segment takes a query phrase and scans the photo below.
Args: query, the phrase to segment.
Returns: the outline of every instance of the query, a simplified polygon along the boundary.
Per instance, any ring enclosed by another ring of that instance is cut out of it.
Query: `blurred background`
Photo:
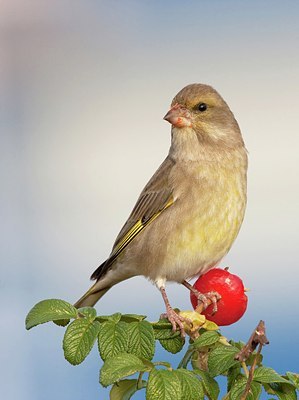
[[[1,305],[1,391],[4,399],[108,399],[110,394],[98,384],[99,357],[95,348],[83,364],[75,368],[64,360],[61,345],[64,330],[52,324],[44,325],[26,333],[24,326],[25,315],[35,303],[45,298],[60,298],[73,302],[89,287],[89,275],[109,254],[116,235],[130,212],[140,191],[167,154],[170,141],[170,125],[162,120],[174,95],[185,85],[194,82],[208,83],[215,87],[229,104],[241,127],[249,153],[248,209],[241,232],[231,251],[222,263],[243,278],[246,287],[250,288],[248,312],[238,323],[221,331],[230,338],[246,340],[260,319],[265,319],[270,345],[263,350],[265,364],[281,372],[298,370],[298,244],[299,164],[298,159],[299,3],[295,1],[258,1],[242,2],[230,0],[198,1],[148,1],[0,0],[0,107],[1,141],[0,145],[1,263],[0,289]],[[156,320],[164,308],[161,297],[156,288],[143,278],[134,278],[113,288],[96,307],[101,314],[120,312],[147,314],[150,320]],[[168,289],[172,304],[182,309],[191,309],[186,288],[173,284]],[[168,358],[165,352],[159,350],[156,358]],[[135,398],[145,398],[142,392]]]

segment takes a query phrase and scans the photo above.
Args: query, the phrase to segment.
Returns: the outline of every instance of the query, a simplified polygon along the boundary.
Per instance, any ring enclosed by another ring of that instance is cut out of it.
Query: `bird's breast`
[[[152,266],[149,274],[153,276],[157,274],[165,276],[167,280],[181,281],[204,271],[217,263],[229,250],[239,231],[244,215],[246,203],[246,166],[241,163],[237,165],[218,165],[211,163],[204,164],[200,163],[188,168],[177,167],[177,171],[173,171],[175,204],[165,211],[154,228],[156,236],[159,230],[161,241],[157,247],[156,259],[158,267]]]

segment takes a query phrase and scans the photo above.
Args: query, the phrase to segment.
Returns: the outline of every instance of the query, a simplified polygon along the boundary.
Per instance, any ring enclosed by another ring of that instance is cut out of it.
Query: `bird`
[[[238,123],[226,102],[214,88],[206,84],[194,83],[188,85],[176,94],[164,119],[171,124],[171,143],[168,155],[143,189],[130,215],[117,236],[110,255],[93,273],[90,278],[96,281],[89,290],[74,304],[76,308],[92,306],[113,286],[120,282],[133,277],[142,275],[151,281],[161,292],[166,308],[166,315],[174,330],[179,329],[184,336],[183,319],[171,306],[166,293],[166,282],[176,282],[185,286],[196,294],[199,301],[207,301],[206,295],[196,292],[188,281],[217,266],[230,249],[239,232],[245,213],[247,194],[247,171],[248,161],[247,152]],[[213,303],[217,302],[217,294],[210,293]]]

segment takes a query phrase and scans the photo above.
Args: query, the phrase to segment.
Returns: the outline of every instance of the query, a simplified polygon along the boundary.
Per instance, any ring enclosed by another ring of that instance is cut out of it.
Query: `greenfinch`
[[[183,331],[183,317],[176,313],[170,305],[165,290],[166,281],[172,281],[183,284],[191,290],[191,286],[187,281],[191,278],[204,273],[217,265],[228,252],[237,236],[243,220],[246,205],[247,153],[238,124],[226,102],[211,86],[200,84],[190,84],[182,89],[173,99],[170,109],[163,118],[171,124],[171,144],[168,155],[142,191],[132,211],[117,237],[109,257],[93,273],[91,277],[96,283],[76,302],[75,307],[92,306],[115,284],[135,276],[143,275],[155,284],[162,294],[166,307],[166,315],[175,330],[178,326]],[[204,296],[198,296],[199,300],[204,300]]]

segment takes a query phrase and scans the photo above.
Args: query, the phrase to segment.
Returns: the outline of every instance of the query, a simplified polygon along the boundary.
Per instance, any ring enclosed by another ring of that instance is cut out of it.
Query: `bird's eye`
[[[206,103],[199,103],[196,108],[197,108],[198,111],[203,112],[207,110],[207,106],[208,107]]]

